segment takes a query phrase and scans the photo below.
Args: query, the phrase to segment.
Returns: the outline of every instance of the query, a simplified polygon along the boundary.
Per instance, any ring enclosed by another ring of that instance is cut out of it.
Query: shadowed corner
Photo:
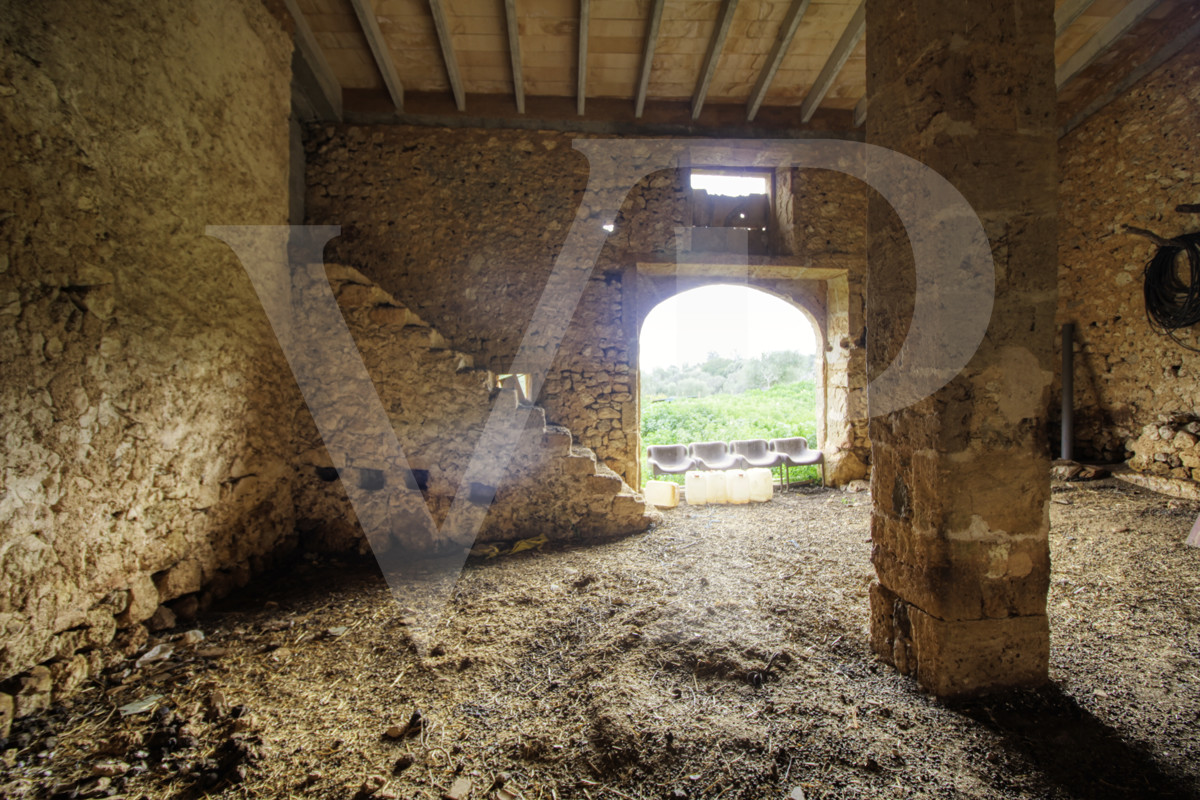
[[[1007,751],[1019,754],[1040,771],[1046,782],[1059,788],[1067,797],[1095,799],[1190,800],[1200,796],[1200,786],[1165,769],[1145,746],[1122,736],[1118,731],[1095,716],[1057,685],[1049,684],[1038,689],[970,700],[947,702],[947,707],[979,723],[1001,737]]]

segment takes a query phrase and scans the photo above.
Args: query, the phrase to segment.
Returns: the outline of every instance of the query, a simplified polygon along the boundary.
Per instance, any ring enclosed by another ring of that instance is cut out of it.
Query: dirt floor
[[[759,506],[679,507],[648,534],[604,546],[536,551],[469,563],[429,652],[419,655],[408,632],[412,619],[391,598],[373,562],[306,561],[272,583],[134,648],[132,657],[49,713],[16,723],[0,768],[0,794],[14,797],[451,798],[1096,798],[1200,797],[1200,551],[1182,544],[1200,508],[1110,480],[1056,485],[1052,505],[1051,686],[998,698],[951,704],[936,701],[874,659],[868,650],[869,497],[826,490],[798,490]],[[159,661],[151,648],[165,642],[172,651]],[[188,629],[203,631],[203,641],[185,643]]]

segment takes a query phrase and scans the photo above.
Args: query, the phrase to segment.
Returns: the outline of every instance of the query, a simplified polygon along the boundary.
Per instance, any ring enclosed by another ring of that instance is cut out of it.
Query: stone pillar
[[[1045,427],[1050,401],[1056,284],[1055,217],[1056,157],[1053,0],[1012,0],[992,4],[967,0],[867,0],[869,142],[915,157],[951,182],[975,209],[989,238],[996,271],[996,298],[987,336],[970,362],[949,385],[912,407],[871,420],[874,562],[878,579],[871,592],[873,649],[886,661],[915,676],[923,688],[945,697],[1041,683],[1048,677],[1048,629],[1045,607],[1049,576],[1048,527],[1049,451]],[[915,272],[904,228],[885,201],[875,194],[868,210],[868,368],[873,376],[886,368],[909,332]]]

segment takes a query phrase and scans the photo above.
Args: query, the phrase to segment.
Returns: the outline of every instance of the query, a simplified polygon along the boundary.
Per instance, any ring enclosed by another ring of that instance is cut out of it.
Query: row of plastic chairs
[[[656,445],[648,447],[648,460],[655,476],[663,474],[681,474],[691,470],[713,470],[783,467],[790,486],[790,466],[820,465],[823,486],[825,481],[823,452],[809,448],[805,437],[789,437],[769,440],[757,439],[727,442],[707,442],[684,445]]]

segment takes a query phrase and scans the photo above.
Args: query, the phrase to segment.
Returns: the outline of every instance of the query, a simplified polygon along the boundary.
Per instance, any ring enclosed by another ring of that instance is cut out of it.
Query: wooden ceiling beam
[[[1073,78],[1089,66],[1122,35],[1145,17],[1161,0],[1133,0],[1122,9],[1099,31],[1056,69],[1056,85],[1060,89]]]
[[[443,57],[444,63],[456,106],[459,111],[466,111],[465,93],[449,27],[444,8],[441,0],[429,0],[429,5]]]
[[[1055,34],[1056,38],[1060,36],[1093,4],[1094,0],[1066,0],[1055,12]]]
[[[796,106],[764,105],[753,123],[745,120],[745,100],[734,103],[705,102],[704,121],[692,121],[690,99],[678,100],[656,99],[647,103],[642,119],[635,118],[629,98],[589,97],[586,117],[577,116],[576,97],[536,95],[526,86],[526,113],[519,116],[513,106],[511,94],[472,94],[468,113],[457,112],[449,92],[406,91],[406,113],[396,116],[384,89],[345,90],[346,120],[355,124],[406,124],[454,128],[533,130],[551,130],[600,135],[642,136],[701,136],[745,139],[768,138],[824,138],[862,140],[862,131],[853,129],[850,110],[820,109],[809,125],[799,125]]]
[[[865,32],[865,0],[858,6],[801,106],[801,120],[806,123],[811,119]]]
[[[404,112],[404,92],[403,85],[398,76],[389,48],[380,28],[370,0],[350,0],[359,21],[360,26],[369,46],[389,94],[398,112]]]
[[[853,111],[853,124],[855,128],[861,127],[865,121],[868,109],[868,100],[865,94],[856,104]]]
[[[518,113],[525,114],[525,99],[519,35],[519,24],[516,6],[516,0],[504,0],[505,12],[513,80],[515,101]]]
[[[590,10],[590,0],[580,0],[579,29],[578,58],[577,70],[578,74],[577,85],[577,115],[584,116],[586,96],[588,33]]]
[[[774,43],[749,99],[747,109],[747,121],[753,121],[786,54],[792,40],[811,0],[793,0],[782,23]]]
[[[700,114],[727,36],[729,31],[738,0],[723,0],[716,25],[710,39],[703,67],[692,100],[692,120],[698,119]]]
[[[343,113],[342,89],[315,36],[296,0],[285,0],[286,5],[295,23],[295,51],[312,78],[305,77],[301,79],[302,87],[312,103],[318,117],[341,121]]]
[[[1183,30],[1146,60],[1129,71],[1106,92],[1094,100],[1085,108],[1065,123],[1060,132],[1060,136],[1064,136],[1084,122],[1094,114],[1117,98],[1122,96],[1137,83],[1188,47],[1194,41],[1200,38],[1200,21]]]
[[[653,58],[664,6],[666,0],[654,0],[651,6],[646,29],[642,58],[640,77],[636,91],[635,110],[635,118],[641,118],[644,108],[649,81],[651,75]]]

